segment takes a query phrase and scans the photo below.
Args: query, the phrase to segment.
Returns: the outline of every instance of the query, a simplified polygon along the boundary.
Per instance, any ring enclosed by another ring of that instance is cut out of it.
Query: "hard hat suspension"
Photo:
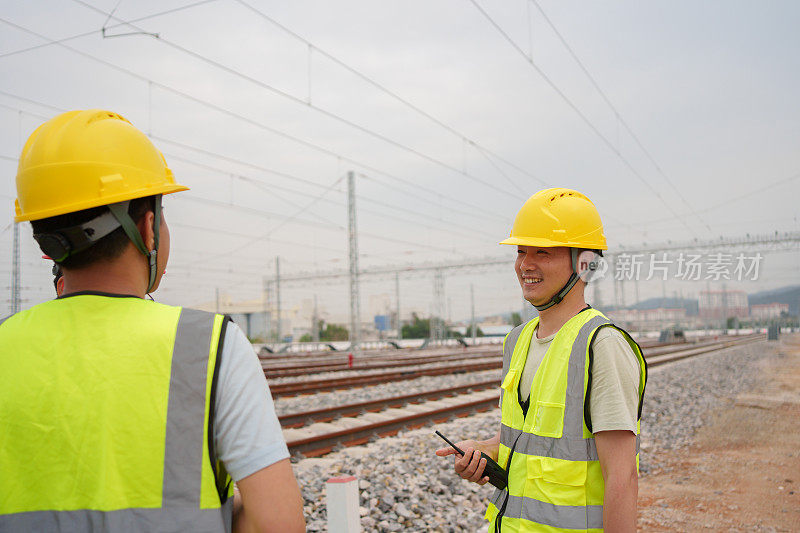
[[[126,234],[136,247],[148,260],[149,276],[148,287],[145,293],[150,293],[155,284],[157,273],[157,254],[159,243],[159,239],[161,215],[161,195],[156,195],[154,205],[154,248],[151,252],[146,247],[137,227],[135,223],[128,213],[127,202],[122,202],[108,206],[113,215],[122,227]]]
[[[120,223],[111,212],[106,212],[91,220],[74,226],[47,233],[37,233],[33,235],[43,252],[56,262],[61,262],[70,256],[80,252],[90,247],[98,241],[120,227]],[[119,203],[123,204],[126,212],[129,201]]]

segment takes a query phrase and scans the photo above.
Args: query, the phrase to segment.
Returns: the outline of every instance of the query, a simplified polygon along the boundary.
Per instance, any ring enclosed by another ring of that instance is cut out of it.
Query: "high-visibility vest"
[[[599,311],[587,308],[569,320],[554,337],[536,373],[532,384],[527,415],[523,416],[517,392],[532,337],[538,322],[538,317],[512,330],[504,340],[503,351],[504,357],[501,406],[502,414],[498,463],[508,470],[508,486],[506,490],[495,489],[486,514],[490,532],[571,532],[581,531],[600,532],[603,527],[604,482],[592,431],[587,393],[591,388],[592,342],[601,327],[616,327]],[[639,401],[639,419],[647,374],[646,364],[639,347],[627,333],[620,329],[638,359],[640,368]],[[636,462],[638,470],[639,424],[637,417]]]
[[[164,305],[133,297],[92,294],[81,294],[47,302],[8,317],[0,326],[0,532],[43,531],[219,532],[231,530],[233,491],[229,476],[215,456],[213,437],[214,394],[227,316]]]

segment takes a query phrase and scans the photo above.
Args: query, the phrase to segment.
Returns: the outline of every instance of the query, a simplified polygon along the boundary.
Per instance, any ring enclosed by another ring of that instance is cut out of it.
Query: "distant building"
[[[788,314],[789,310],[789,305],[786,303],[781,303],[773,302],[775,303],[751,305],[750,310],[750,314],[752,318],[761,320],[766,319],[776,318],[780,317],[782,313]]]
[[[698,305],[700,319],[725,319],[731,317],[746,318],[749,314],[748,297],[746,292],[734,290],[700,291]]]
[[[667,326],[684,324],[687,320],[687,311],[683,308],[658,308],[654,309],[622,309],[609,312],[608,315],[616,324],[622,327],[634,330],[653,329],[660,329]]]

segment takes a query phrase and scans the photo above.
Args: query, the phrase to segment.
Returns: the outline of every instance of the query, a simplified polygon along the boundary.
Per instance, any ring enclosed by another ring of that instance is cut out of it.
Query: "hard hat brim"
[[[157,195],[165,195],[188,190],[189,188],[179,184],[173,183],[161,186],[151,187],[145,190],[128,191],[117,195],[99,197],[92,200],[88,200],[68,205],[62,205],[55,208],[30,212],[15,216],[14,221],[19,222],[38,220],[101,206],[138,198]],[[20,210],[18,200],[17,202],[17,213]]]
[[[574,242],[554,241],[546,238],[528,237],[510,237],[498,243],[504,245],[532,246],[541,247],[564,247],[588,249],[608,250],[606,242]]]

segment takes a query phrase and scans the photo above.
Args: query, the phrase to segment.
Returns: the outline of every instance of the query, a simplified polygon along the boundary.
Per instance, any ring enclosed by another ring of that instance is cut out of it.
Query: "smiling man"
[[[517,214],[509,238],[500,243],[517,246],[515,269],[525,299],[537,308],[540,316],[513,329],[504,340],[500,428],[494,437],[485,441],[468,440],[457,444],[466,455],[455,455],[454,471],[462,478],[485,485],[483,451],[508,471],[508,488],[493,492],[486,515],[490,532],[636,531],[639,424],[647,371],[640,348],[629,335],[584,301],[584,288],[600,264],[600,256],[607,246],[599,213],[588,197],[571,189],[546,189],[531,196]],[[443,447],[435,453],[443,456],[455,453]]]

